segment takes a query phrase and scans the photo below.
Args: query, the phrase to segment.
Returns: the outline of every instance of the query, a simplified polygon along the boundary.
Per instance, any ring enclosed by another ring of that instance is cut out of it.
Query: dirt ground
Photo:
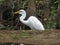
[[[0,43],[8,43],[6,42],[19,43],[29,44],[38,45],[60,45],[60,30],[51,30],[39,31],[25,30],[27,31],[23,30],[24,31],[20,30],[22,31],[18,30],[0,30]]]

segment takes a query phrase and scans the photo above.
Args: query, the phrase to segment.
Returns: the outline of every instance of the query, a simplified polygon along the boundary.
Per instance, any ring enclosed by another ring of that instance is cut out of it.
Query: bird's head
[[[26,13],[25,10],[20,10],[13,13],[15,14],[19,13],[17,14],[22,14]]]

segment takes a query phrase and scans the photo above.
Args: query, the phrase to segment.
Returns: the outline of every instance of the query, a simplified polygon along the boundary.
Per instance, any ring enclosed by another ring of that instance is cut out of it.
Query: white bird
[[[34,16],[30,16],[27,20],[23,20],[26,18],[26,11],[24,10],[20,10],[16,12],[15,13],[15,14],[18,13],[22,15],[23,16],[19,17],[20,21],[24,24],[28,26],[33,30],[45,30],[43,24]]]

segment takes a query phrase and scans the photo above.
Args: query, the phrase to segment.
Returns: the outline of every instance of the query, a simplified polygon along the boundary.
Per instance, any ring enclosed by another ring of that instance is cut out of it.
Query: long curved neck
[[[26,12],[24,12],[20,15],[23,15],[20,17],[20,21],[23,23],[26,23],[26,21],[24,20],[26,16]]]
[[[24,12],[20,15],[22,15],[20,18],[20,20],[24,20],[26,16],[26,12]]]

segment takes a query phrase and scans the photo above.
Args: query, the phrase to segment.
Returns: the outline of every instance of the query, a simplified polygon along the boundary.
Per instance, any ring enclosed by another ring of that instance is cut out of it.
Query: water
[[[22,44],[18,43],[0,43],[0,45],[33,45],[31,44],[24,44],[20,43]]]

